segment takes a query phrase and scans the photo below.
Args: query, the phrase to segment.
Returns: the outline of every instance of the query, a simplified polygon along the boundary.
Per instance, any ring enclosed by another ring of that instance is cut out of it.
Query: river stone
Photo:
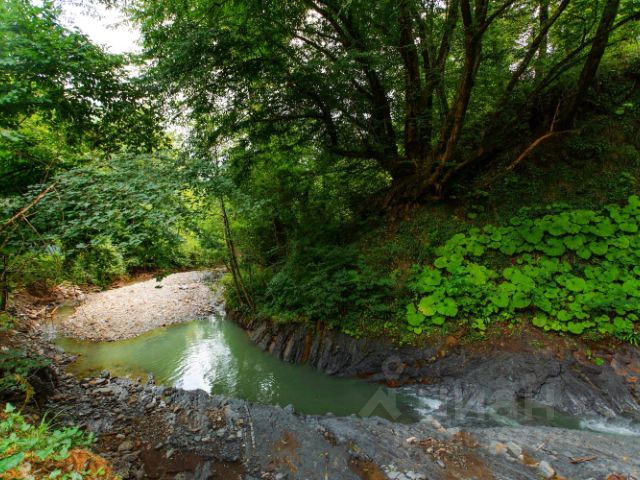
[[[491,444],[490,448],[490,452],[496,455],[506,455],[508,450],[506,445],[500,442],[496,441],[492,441]]]
[[[512,455],[517,458],[522,455],[522,449],[519,445],[514,442],[511,441],[506,444],[507,448]]]
[[[118,452],[122,452],[129,451],[133,449],[133,442],[129,441],[131,440],[127,440],[123,442],[118,446]]]
[[[539,463],[538,468],[538,469],[543,476],[547,479],[551,478],[555,475],[555,471],[552,467],[547,461],[544,460]]]

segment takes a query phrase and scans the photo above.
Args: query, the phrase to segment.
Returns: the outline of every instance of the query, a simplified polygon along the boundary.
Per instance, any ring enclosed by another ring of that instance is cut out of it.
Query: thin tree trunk
[[[2,272],[0,274],[0,312],[6,311],[8,304],[10,291],[8,279],[8,259],[6,255],[3,256]]]
[[[27,211],[28,211],[36,205],[52,190],[57,186],[57,182],[55,182],[40,192],[29,204],[22,208],[9,219],[4,223],[0,227],[0,232],[4,231],[7,228],[17,221],[18,219],[22,218],[24,219]]]
[[[223,221],[225,242],[229,253],[229,263],[235,288],[239,298],[243,299],[252,310],[255,310],[255,305],[252,298],[249,294],[247,289],[243,281],[237,258],[236,250],[231,232],[230,226],[223,197],[221,195],[219,199]]]
[[[415,42],[412,24],[412,14],[408,0],[400,0],[398,7],[399,13],[400,42],[399,48],[404,66],[405,90],[405,124],[404,135],[405,153],[411,162],[415,163],[423,159],[422,151],[424,147],[423,136],[421,132],[421,99],[422,91],[418,51]],[[416,172],[420,171],[420,165],[416,164]]]
[[[548,40],[547,32],[545,30],[549,17],[549,0],[539,0],[539,20],[540,30],[542,34],[538,52],[537,61],[535,67],[535,78],[538,79],[544,75],[544,64],[547,56]]]
[[[577,88],[569,100],[561,118],[560,129],[569,129],[573,126],[579,107],[585,96],[593,81],[609,40],[610,33],[619,9],[620,0],[607,0],[605,4],[602,16],[588,56],[584,64],[577,84]]]

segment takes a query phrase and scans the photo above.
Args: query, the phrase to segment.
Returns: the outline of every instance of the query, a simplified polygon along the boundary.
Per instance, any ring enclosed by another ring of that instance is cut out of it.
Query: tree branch
[[[15,222],[20,218],[24,218],[25,213],[35,206],[50,192],[56,187],[57,183],[58,182],[54,182],[38,194],[29,204],[22,208],[15,214],[3,224],[0,227],[0,232],[4,231],[8,227]]]

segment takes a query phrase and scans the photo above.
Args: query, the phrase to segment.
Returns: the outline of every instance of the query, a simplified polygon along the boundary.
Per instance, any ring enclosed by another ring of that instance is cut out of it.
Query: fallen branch
[[[588,457],[581,457],[573,458],[570,460],[572,464],[578,464],[592,461],[598,458],[595,456],[590,456]]]

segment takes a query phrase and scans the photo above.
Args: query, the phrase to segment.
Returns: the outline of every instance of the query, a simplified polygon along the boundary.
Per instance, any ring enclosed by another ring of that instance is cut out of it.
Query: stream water
[[[411,422],[430,417],[437,418],[447,426],[489,426],[544,425],[575,429],[585,429],[621,435],[640,436],[640,424],[622,419],[582,418],[567,416],[543,406],[538,415],[533,408],[525,417],[516,405],[507,412],[489,410],[481,412],[469,412],[462,417],[454,417],[449,410],[446,399],[428,398],[416,387],[391,389],[362,380],[333,377],[308,366],[285,363],[256,347],[241,328],[231,321],[221,311],[207,319],[178,324],[156,329],[132,339],[109,342],[93,342],[67,338],[57,338],[54,342],[67,352],[78,356],[77,360],[68,366],[68,371],[81,378],[98,374],[101,370],[108,370],[112,376],[146,379],[148,374],[153,374],[157,383],[189,390],[201,389],[211,393],[240,398],[258,403],[284,406],[291,405],[301,413],[369,416],[374,415],[398,422]],[[64,308],[59,316],[73,313],[73,308]]]
[[[158,383],[188,389],[201,389],[211,393],[227,395],[265,404],[292,405],[296,411],[313,414],[358,415],[364,416],[377,415],[397,421],[417,421],[416,399],[410,395],[361,380],[332,377],[307,366],[286,363],[254,346],[244,331],[234,323],[225,319],[223,315],[214,315],[207,319],[178,324],[153,330],[132,339],[110,342],[93,342],[59,337],[55,342],[68,353],[78,355],[78,359],[67,370],[79,377],[94,375],[105,369],[115,376],[145,379],[151,372]],[[394,408],[385,408],[382,403],[387,403],[391,398]]]

